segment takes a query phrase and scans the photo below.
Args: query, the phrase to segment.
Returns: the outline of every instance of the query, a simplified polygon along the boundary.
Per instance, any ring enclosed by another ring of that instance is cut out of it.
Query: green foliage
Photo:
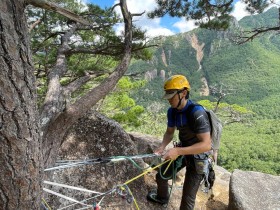
[[[219,164],[231,171],[237,168],[245,170],[261,171],[261,172],[273,174],[278,175],[280,174],[280,165],[279,148],[280,128],[279,123],[275,120],[260,120],[255,122],[250,126],[242,124],[232,124],[228,126],[224,127],[222,137],[220,153],[219,157]]]
[[[239,106],[240,105],[234,104],[230,106],[232,107],[231,108],[236,111],[242,114],[245,114],[250,113],[252,112],[247,109],[247,108]]]
[[[117,113],[112,117],[112,118],[120,123],[125,127],[123,128],[132,127],[137,127],[141,125],[141,123],[139,119],[138,120],[139,115],[143,113],[144,111],[144,107],[138,105],[130,108],[127,112]]]
[[[117,87],[117,89],[119,89],[125,92],[130,92],[130,90],[139,88],[145,85],[146,83],[146,81],[142,80],[137,81],[133,81],[128,77],[122,77],[122,79],[118,82]]]
[[[194,1],[170,0],[169,1],[163,0],[157,0],[157,8],[152,12],[148,13],[149,18],[162,17],[168,14],[172,17],[185,17],[187,21],[191,19],[195,20],[197,25],[198,25],[202,28],[216,29],[220,30],[224,30],[228,28],[232,19],[230,15],[233,9],[235,1],[217,1],[209,2],[208,0]],[[242,3],[246,3],[246,10],[253,14],[258,13],[262,13],[269,5],[269,3],[274,3],[266,0],[247,0]]]
[[[191,19],[196,20],[196,24],[201,26],[205,28],[226,29],[229,25],[229,21],[230,17],[229,15],[233,8],[233,5],[228,2],[221,1],[211,2],[211,5],[208,0],[197,1],[193,1],[171,0],[167,1],[163,0],[157,0],[157,8],[152,12],[148,13],[149,18],[162,17],[167,14],[173,17],[184,17],[188,20]]]
[[[215,102],[212,102],[208,100],[202,100],[198,101],[198,103],[205,107],[205,108],[209,110],[213,110],[215,108],[216,104]]]
[[[280,142],[278,141],[280,137],[280,125],[277,120],[262,120],[254,121],[251,118],[251,123],[233,123],[224,125],[222,134],[221,145],[219,153],[218,164],[230,171],[232,171],[237,168],[243,170],[249,170],[258,171],[271,174],[278,175],[280,174],[280,158],[279,154]],[[147,111],[142,114],[140,119],[141,125],[137,127],[128,127],[126,131],[136,131],[152,135],[161,139],[166,129],[166,114],[161,112],[157,113]],[[239,110],[241,115],[249,112],[246,108],[234,104],[232,105],[223,103],[219,108],[218,114],[223,122],[228,121],[228,117],[223,117],[229,115],[228,111],[228,107],[233,107],[238,110]],[[198,102],[209,109],[215,108],[215,103],[208,100],[203,100]],[[177,135],[175,135],[175,140],[177,140]]]
[[[65,87],[78,81],[78,85],[72,85],[74,91],[68,100],[74,100],[84,94],[98,84],[99,80],[113,71],[124,54],[124,38],[115,34],[114,25],[121,23],[122,19],[110,8],[101,9],[99,6],[91,4],[85,5],[80,1],[72,0],[54,0],[53,2],[61,6],[74,12],[82,18],[87,20],[93,23],[91,27],[79,24],[55,12],[36,8],[28,6],[26,10],[29,25],[32,26],[30,31],[31,43],[33,54],[33,58],[38,87],[39,97],[39,107],[42,103],[46,95],[49,76],[56,72],[60,77],[61,84]],[[145,44],[144,32],[138,28],[133,27],[133,37],[132,56],[135,60],[140,58],[144,60],[150,59],[151,53]],[[56,66],[58,53],[60,53],[60,58],[66,57],[66,62],[58,62],[64,64]],[[91,80],[83,80],[84,84],[83,86],[80,78],[86,76],[90,76]]]
[[[203,64],[207,70],[207,79],[210,84],[221,83],[226,84],[233,89],[235,93],[226,97],[226,102],[235,103],[247,106],[259,115],[261,111],[259,108],[260,104],[262,107],[269,106],[273,109],[268,109],[265,114],[265,117],[269,118],[280,117],[279,112],[272,107],[276,107],[276,102],[274,98],[280,97],[278,87],[279,82],[278,71],[280,63],[279,57],[280,55],[280,51],[273,46],[273,43],[269,42],[264,35],[263,39],[259,39],[254,42],[239,46],[230,45],[225,42],[220,42],[220,48],[212,52],[211,56],[205,58]]]
[[[278,25],[278,9],[277,7],[273,7],[266,12],[258,15],[251,16],[247,16],[242,19],[239,23],[243,28],[248,29],[263,27],[274,27]]]
[[[119,81],[114,91],[104,99],[100,112],[122,124],[124,128],[133,127],[133,128],[141,125],[140,118],[141,115],[144,111],[144,107],[136,104],[134,99],[130,97],[130,91],[134,89],[138,88],[144,85],[146,83],[142,80],[133,82],[129,77],[123,77]]]

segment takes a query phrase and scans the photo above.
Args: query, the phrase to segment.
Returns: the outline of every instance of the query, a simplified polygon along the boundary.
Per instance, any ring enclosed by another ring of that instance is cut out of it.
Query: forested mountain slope
[[[189,32],[167,37],[161,37],[160,41],[155,40],[159,47],[153,49],[153,58],[150,62],[140,61],[135,61],[131,63],[128,74],[135,75],[148,81],[145,86],[133,91],[131,96],[139,104],[144,106],[147,110],[160,117],[155,117],[153,129],[143,126],[136,129],[144,132],[158,135],[164,131],[166,121],[165,114],[168,103],[161,99],[163,92],[163,80],[174,74],[185,74],[191,83],[191,98],[197,101],[204,100],[216,101],[212,87],[222,88],[225,97],[221,100],[225,104],[245,109],[252,114],[247,116],[245,120],[227,121],[225,116],[232,117],[232,112],[219,113],[225,124],[223,131],[222,143],[220,155],[220,164],[229,170],[236,168],[247,170],[254,170],[276,174],[280,174],[279,144],[280,134],[280,113],[279,108],[280,90],[280,38],[279,33],[267,33],[253,40],[242,45],[237,45],[232,41],[237,31],[246,30],[250,28],[278,24],[278,11],[275,7],[264,13],[250,17],[246,17],[239,21],[233,21],[232,26],[228,31],[219,32],[202,29],[196,29]]]
[[[278,90],[280,79],[280,36],[276,33],[269,33],[243,45],[237,45],[231,42],[233,32],[239,28],[245,29],[251,26],[260,26],[267,23],[272,24],[277,23],[277,9],[275,8],[263,14],[252,17],[246,17],[234,25],[229,31],[223,32],[219,32],[202,29],[196,29],[190,32],[167,37],[162,37],[158,48],[154,50],[154,55],[153,60],[149,62],[139,61],[134,62],[130,67],[129,72],[140,72],[145,75],[149,82],[146,86],[141,89],[137,95],[137,101],[141,104],[148,105],[150,101],[159,100],[163,94],[162,87],[163,75],[165,74],[164,78],[174,74],[183,74],[187,76],[190,81],[192,88],[192,97],[198,100],[204,98],[203,91],[207,87],[202,79],[205,78],[208,86],[222,84],[229,89],[234,91],[224,99],[226,102],[239,104],[250,108],[255,112],[265,116],[265,118],[275,118],[280,116],[280,111],[276,109],[277,103],[277,98],[280,98],[280,94]],[[264,106],[271,107],[265,111],[258,107]],[[207,98],[211,99],[211,95]]]

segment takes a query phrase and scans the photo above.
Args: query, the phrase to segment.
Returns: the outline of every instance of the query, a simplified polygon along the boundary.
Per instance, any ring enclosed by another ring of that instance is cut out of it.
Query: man
[[[159,148],[155,150],[155,154],[162,154],[164,159],[169,159],[174,160],[183,157],[182,165],[179,166],[178,171],[184,167],[186,167],[186,171],[180,208],[180,210],[191,210],[194,208],[196,195],[200,184],[204,176],[203,171],[197,171],[199,170],[195,165],[196,157],[200,157],[203,159],[208,159],[208,154],[210,154],[211,146],[211,138],[210,134],[211,128],[207,114],[202,106],[192,106],[191,110],[187,108],[194,103],[189,99],[190,85],[185,76],[181,75],[174,75],[165,81],[164,86],[165,93],[164,98],[167,99],[171,106],[168,110],[167,115],[168,122],[167,123],[167,128],[161,144]],[[169,162],[168,162],[162,166],[156,176],[157,187],[157,191],[151,192],[147,195],[147,200],[163,204],[167,204],[169,199],[169,191],[168,180],[164,177],[171,177],[174,172],[174,167],[168,167]],[[164,153],[166,146],[170,143],[173,138],[176,127],[179,131],[180,146],[168,150]],[[188,116],[192,116],[192,120],[188,117]]]

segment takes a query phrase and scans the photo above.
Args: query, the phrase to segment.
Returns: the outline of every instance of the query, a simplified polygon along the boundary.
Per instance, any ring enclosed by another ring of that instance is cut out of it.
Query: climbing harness
[[[203,175],[203,179],[201,182],[202,187],[201,190],[206,193],[210,192],[209,191],[212,187],[214,183],[215,177],[215,173],[213,168],[214,166],[214,162],[211,155],[210,156],[206,154],[203,153],[201,154],[194,155],[194,160],[195,168],[197,173]]]

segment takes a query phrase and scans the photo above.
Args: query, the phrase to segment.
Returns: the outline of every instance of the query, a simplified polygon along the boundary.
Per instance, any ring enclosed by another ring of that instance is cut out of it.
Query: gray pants
[[[181,201],[180,210],[193,210],[194,208],[196,196],[200,184],[203,178],[203,175],[199,174],[196,173],[193,157],[194,156],[186,156],[183,160],[181,165],[177,168],[177,172],[181,170],[182,168],[186,167],[186,171],[183,189],[183,192]],[[169,163],[169,162],[165,163],[160,169],[162,173],[158,172],[156,176],[156,180],[158,188],[157,189],[157,196],[160,198],[164,199],[168,199],[169,198],[169,194],[168,179],[172,179],[172,175],[174,170],[176,166],[172,164],[170,166],[163,176],[163,174],[165,170]],[[179,157],[178,156],[177,161]]]

